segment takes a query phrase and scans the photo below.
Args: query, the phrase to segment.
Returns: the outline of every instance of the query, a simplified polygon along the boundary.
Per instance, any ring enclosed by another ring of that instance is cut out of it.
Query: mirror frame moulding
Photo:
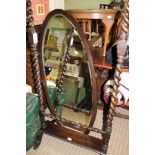
[[[90,67],[89,69],[90,77],[92,88],[92,100],[93,106],[91,112],[91,118],[88,126],[91,127],[92,127],[96,118],[97,110],[97,93],[96,76],[93,61],[91,54],[90,48],[82,30],[80,26],[72,16],[65,11],[60,9],[55,9],[55,10],[48,13],[44,21],[43,22],[40,33],[40,37],[38,46],[39,56],[39,63],[41,76],[41,80],[43,88],[43,95],[44,95],[46,99],[45,108],[46,106],[49,108],[51,115],[55,115],[52,111],[53,108],[48,94],[47,87],[44,70],[43,67],[43,42],[46,34],[45,34],[48,23],[51,19],[53,17],[57,15],[60,15],[64,17],[70,21],[73,25],[75,29],[78,33],[84,48],[89,64],[88,66]],[[87,134],[90,132],[90,131],[86,129],[87,130],[83,132]]]

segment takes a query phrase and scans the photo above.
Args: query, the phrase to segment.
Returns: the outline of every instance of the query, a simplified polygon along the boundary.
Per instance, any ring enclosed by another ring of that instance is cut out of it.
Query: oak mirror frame
[[[40,32],[39,47],[39,61],[40,69],[43,91],[45,98],[44,102],[45,106],[49,110],[51,115],[56,117],[61,120],[62,118],[92,127],[94,123],[96,117],[97,109],[97,97],[96,80],[94,67],[92,58],[90,48],[82,30],[74,18],[65,11],[58,9],[50,12],[46,17],[44,21]],[[82,132],[89,133],[89,131],[79,128],[75,125],[68,123],[63,123],[63,125],[77,130],[81,130]],[[54,108],[54,111],[50,110]]]

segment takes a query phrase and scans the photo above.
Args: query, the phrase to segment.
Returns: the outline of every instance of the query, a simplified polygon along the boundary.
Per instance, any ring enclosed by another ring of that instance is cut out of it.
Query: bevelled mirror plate
[[[96,107],[96,91],[95,74],[89,47],[88,44],[80,27],[77,23],[72,17],[62,10],[56,10],[49,13],[44,22],[41,33],[41,38],[40,47],[43,76],[46,81],[46,86],[48,95],[50,99],[51,103],[55,110],[56,114],[59,118],[64,118],[68,120],[87,125],[92,126],[94,122],[97,108]]]

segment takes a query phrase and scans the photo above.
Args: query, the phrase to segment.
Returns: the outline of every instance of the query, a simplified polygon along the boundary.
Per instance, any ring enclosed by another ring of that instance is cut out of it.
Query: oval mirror
[[[77,23],[74,18],[65,11],[57,9],[48,14],[45,19],[43,23],[40,35],[40,44],[39,42],[40,57],[41,75],[43,80],[44,92],[47,99],[50,103],[47,103],[54,107],[57,117],[70,121],[63,121],[64,125],[73,128],[80,130],[77,125],[70,122],[80,123],[87,126],[92,127],[94,122],[97,110],[97,97],[95,74],[92,58],[88,43],[81,28]]]

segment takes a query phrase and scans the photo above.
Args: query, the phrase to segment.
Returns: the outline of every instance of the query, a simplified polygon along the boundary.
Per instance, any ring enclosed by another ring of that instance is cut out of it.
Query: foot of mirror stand
[[[102,149],[104,153],[99,154],[101,155],[106,155],[107,154],[108,146],[109,145],[105,144],[102,146]]]
[[[42,140],[43,133],[42,129],[40,129],[37,134],[36,142],[35,143],[33,147],[33,149],[37,149],[39,147]]]

